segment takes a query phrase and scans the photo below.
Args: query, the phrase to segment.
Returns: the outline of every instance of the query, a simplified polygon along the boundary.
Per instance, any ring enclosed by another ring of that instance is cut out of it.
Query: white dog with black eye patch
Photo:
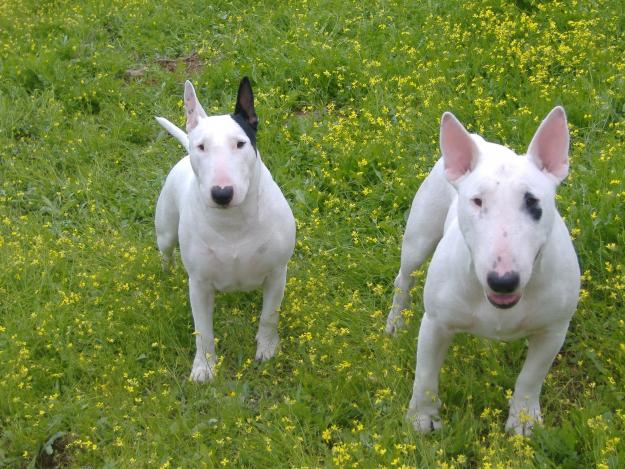
[[[419,332],[414,386],[407,416],[417,431],[426,432],[440,427],[438,389],[439,371],[454,333],[467,332],[501,341],[528,337],[528,353],[511,398],[506,430],[527,436],[535,423],[541,422],[539,397],[543,381],[564,340],[570,320],[576,308],[580,284],[580,272],[576,255],[567,229],[555,206],[555,189],[568,173],[569,136],[565,112],[562,107],[555,107],[540,125],[530,144],[526,155],[517,155],[509,149],[468,133],[459,121],[450,113],[443,114],[440,132],[441,158],[420,187],[414,199],[403,240],[400,271],[395,281],[396,290],[385,330],[393,334],[402,324],[401,311],[409,307],[412,274],[435,249],[424,287],[424,313]]]
[[[184,103],[187,116],[187,134],[162,117],[156,119],[188,149],[189,155],[176,164],[169,174],[157,202],[155,220],[158,247],[162,255],[164,268],[168,268],[175,245],[179,243],[182,260],[189,277],[190,302],[195,326],[196,352],[190,377],[194,382],[213,379],[216,361],[213,327],[213,312],[215,291],[245,291],[263,286],[263,302],[258,329],[256,359],[265,360],[274,356],[279,340],[277,327],[279,316],[278,310],[284,294],[288,262],[293,252],[295,241],[295,221],[288,203],[262,161],[256,147],[257,116],[254,109],[253,92],[246,76],[240,83],[234,114],[229,115],[207,116],[200,104],[190,81],[185,82]]]

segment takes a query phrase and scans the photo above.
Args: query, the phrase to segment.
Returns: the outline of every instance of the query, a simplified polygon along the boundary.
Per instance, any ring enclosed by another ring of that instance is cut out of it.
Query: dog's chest
[[[553,323],[561,321],[570,315],[560,308],[553,310],[553,306],[545,295],[526,294],[515,307],[507,310],[494,308],[485,298],[482,291],[474,291],[470,293],[464,292],[463,301],[431,301],[427,313],[438,322],[457,332],[466,332],[490,339],[506,341],[518,339],[530,335],[536,331],[543,330]]]
[[[194,237],[181,241],[181,253],[185,267],[190,274],[208,283],[220,291],[243,291],[258,288],[264,281],[269,272],[275,268],[275,254],[272,249],[270,240],[256,235],[242,240],[229,240],[222,237],[210,237],[206,238]]]
[[[211,255],[209,255],[209,271],[212,282],[216,289],[223,291],[236,291],[253,289],[259,287],[262,283],[267,274],[271,269],[266,254],[268,250],[267,242],[262,243],[253,243],[253,245],[237,246],[232,246],[232,250],[213,250]]]
[[[470,318],[467,318],[466,331],[482,337],[498,340],[512,340],[527,336],[537,326],[533,312],[523,305],[518,305],[514,310],[499,310],[492,307],[486,301],[477,306]]]

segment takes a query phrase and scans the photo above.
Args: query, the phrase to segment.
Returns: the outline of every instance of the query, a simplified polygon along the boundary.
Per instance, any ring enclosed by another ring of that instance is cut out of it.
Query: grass
[[[420,466],[459,467],[622,467],[625,463],[625,276],[624,247],[625,153],[625,22],[620,1],[578,1],[320,2],[165,1],[2,1],[0,8],[0,466],[15,467]],[[459,335],[451,347],[441,377],[443,431],[427,436],[416,435],[403,418],[411,392],[424,272],[420,271],[408,328],[393,340],[383,333],[407,210],[419,184],[438,156],[438,121],[443,111],[451,110],[472,130],[523,153],[539,121],[556,103],[566,106],[572,138],[571,173],[559,192],[559,207],[572,233],[583,272],[583,292],[565,344],[547,378],[542,399],[545,424],[530,440],[504,434],[508,395],[524,356],[524,341],[504,344]],[[214,383],[199,385],[187,381],[194,349],[184,270],[180,267],[167,277],[161,271],[153,233],[153,207],[165,175],[184,152],[152,119],[160,114],[182,125],[182,82],[191,78],[208,113],[232,112],[238,80],[245,74],[252,78],[260,120],[259,149],[292,207],[298,223],[298,243],[291,262],[280,327],[283,348],[277,358],[262,364],[253,362],[260,293],[219,295],[215,323],[221,365]]]

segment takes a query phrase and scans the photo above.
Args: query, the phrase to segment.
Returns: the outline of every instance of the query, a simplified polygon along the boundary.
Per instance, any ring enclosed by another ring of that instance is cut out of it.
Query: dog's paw
[[[195,359],[193,364],[189,380],[195,382],[203,382],[210,381],[214,378],[215,374],[215,364],[211,364],[203,360],[199,360]]]
[[[542,424],[542,417],[538,401],[533,402],[529,401],[523,401],[518,403],[513,399],[510,403],[510,412],[505,427],[506,431],[517,435],[530,436],[535,425],[539,425]]]
[[[214,374],[210,366],[194,366],[191,371],[190,375],[189,380],[195,382],[203,382],[210,381],[214,378]]]
[[[264,361],[269,359],[273,357],[276,353],[278,347],[279,341],[279,337],[276,335],[272,337],[257,338],[257,343],[256,360],[260,361]]]
[[[419,413],[409,410],[406,416],[406,420],[411,423],[415,431],[425,434],[442,428],[442,424],[438,415],[434,415]]]
[[[404,320],[401,314],[395,314],[392,310],[388,316],[386,324],[385,332],[390,335],[396,335],[397,332],[404,327]]]
[[[161,255],[161,265],[162,269],[165,274],[169,274],[173,268],[175,268],[176,264],[175,259],[173,256],[169,256]]]

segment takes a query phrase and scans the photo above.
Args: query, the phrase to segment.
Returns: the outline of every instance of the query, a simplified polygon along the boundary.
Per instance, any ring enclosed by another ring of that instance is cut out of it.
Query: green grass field
[[[0,4],[0,466],[13,467],[500,467],[623,467],[625,463],[625,212],[625,17],[619,0],[383,2],[295,1],[290,2],[101,0],[69,1],[4,0]],[[558,205],[573,235],[583,273],[582,297],[563,348],[544,384],[542,402],[545,425],[529,439],[504,434],[508,398],[524,356],[526,342],[498,343],[464,335],[456,337],[441,373],[443,431],[427,436],[417,435],[403,419],[411,393],[425,269],[420,271],[407,328],[394,339],[383,334],[407,211],[417,187],[438,157],[438,123],[445,109],[454,112],[471,130],[523,153],[540,120],[557,103],[567,108],[572,138],[570,175],[560,189]],[[214,383],[199,385],[188,381],[194,347],[185,273],[180,264],[169,277],[162,273],[154,239],[153,208],[165,175],[185,153],[152,119],[157,114],[183,125],[183,80],[192,79],[207,113],[231,113],[240,77],[252,78],[260,120],[259,149],[297,217],[298,239],[282,309],[280,355],[264,364],[253,362],[261,293],[219,295],[214,313],[220,366]]]

